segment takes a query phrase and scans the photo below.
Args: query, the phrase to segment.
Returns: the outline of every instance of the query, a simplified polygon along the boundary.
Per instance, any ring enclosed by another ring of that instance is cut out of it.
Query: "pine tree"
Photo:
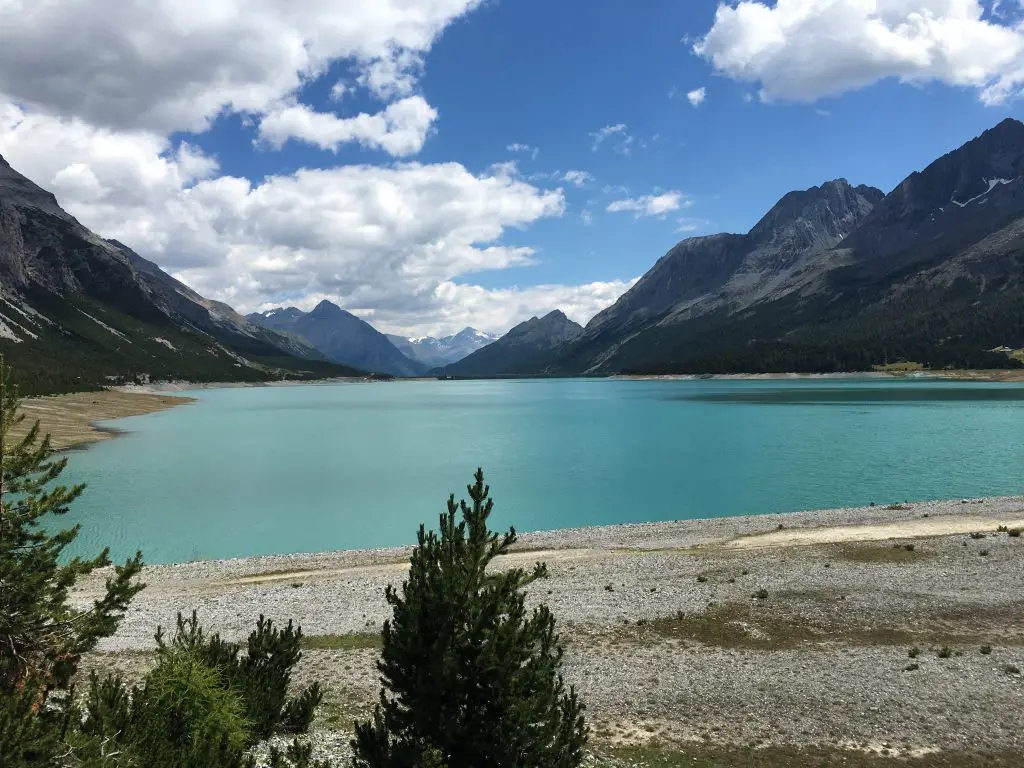
[[[66,466],[67,458],[53,460],[49,436],[41,439],[38,421],[19,439],[14,437],[25,417],[19,410],[19,396],[10,382],[10,372],[0,357],[0,696],[28,690],[37,692],[36,709],[51,691],[67,687],[82,654],[93,648],[99,639],[113,635],[131,599],[144,586],[135,580],[142,567],[141,553],[117,567],[106,581],[105,595],[84,611],[70,605],[67,594],[79,578],[110,564],[108,549],[90,559],[62,557],[79,532],[78,525],[59,531],[53,521],[67,512],[70,504],[81,494],[85,486],[52,486]]]
[[[487,528],[493,505],[481,469],[468,489],[472,505],[449,498],[447,512],[440,516],[440,534],[420,527],[408,578],[399,591],[389,586],[385,597],[393,609],[393,619],[384,624],[382,657],[378,664],[384,687],[371,722],[357,723],[353,747],[355,768],[401,768],[432,766],[451,768],[568,768],[581,765],[587,734],[582,705],[573,689],[566,691],[561,672],[563,652],[555,632],[555,619],[545,605],[526,611],[525,588],[548,573],[540,562],[530,571],[517,568],[486,572],[496,557],[506,554],[516,539],[514,528],[501,537]]]

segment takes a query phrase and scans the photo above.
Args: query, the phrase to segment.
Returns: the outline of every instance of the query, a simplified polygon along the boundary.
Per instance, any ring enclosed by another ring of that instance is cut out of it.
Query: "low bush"
[[[164,640],[162,628],[158,629],[156,637],[158,652],[162,657],[180,650],[194,655],[219,673],[223,686],[239,693],[245,703],[245,715],[255,739],[265,739],[279,730],[291,733],[305,733],[323,696],[316,682],[289,700],[288,693],[292,670],[301,657],[302,633],[291,621],[282,629],[275,627],[272,621],[261,615],[248,638],[244,656],[240,644],[223,641],[217,632],[207,637],[194,611],[188,620],[178,613],[175,635],[168,644]]]

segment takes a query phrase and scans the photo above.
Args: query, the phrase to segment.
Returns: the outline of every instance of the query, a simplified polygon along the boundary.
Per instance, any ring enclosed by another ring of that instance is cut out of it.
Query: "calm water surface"
[[[66,478],[90,484],[69,517],[84,523],[83,552],[108,544],[119,558],[142,548],[148,562],[398,545],[412,542],[419,522],[435,524],[450,491],[463,492],[473,470],[482,464],[496,501],[494,524],[526,530],[783,511],[908,500],[1017,494],[1024,483],[1024,388],[1020,385],[888,380],[748,381],[659,381],[549,380],[541,381],[425,382],[205,390],[192,393],[200,402],[166,412],[107,423],[131,433],[73,454]]]

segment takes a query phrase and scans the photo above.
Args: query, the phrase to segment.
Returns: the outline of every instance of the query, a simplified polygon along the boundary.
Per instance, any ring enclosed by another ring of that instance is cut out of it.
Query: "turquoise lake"
[[[434,526],[450,492],[462,495],[474,469],[483,465],[495,499],[494,526],[531,530],[797,510],[910,500],[1017,494],[1024,485],[1024,385],[865,378],[861,380],[654,381],[582,380],[407,382],[204,390],[188,393],[200,401],[165,412],[106,423],[128,434],[71,454],[65,480],[90,484],[68,517],[83,524],[81,551],[89,553],[107,543],[119,559],[141,548],[148,563],[399,545],[413,542],[420,521]]]

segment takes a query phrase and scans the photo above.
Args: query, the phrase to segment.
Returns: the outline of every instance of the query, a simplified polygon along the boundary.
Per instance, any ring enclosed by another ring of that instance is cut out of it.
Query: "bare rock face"
[[[673,248],[628,292],[589,323],[584,334],[550,358],[535,361],[539,372],[683,372],[783,370],[860,370],[891,358],[941,362],[945,365],[1001,365],[1006,361],[986,352],[998,346],[1024,346],[1024,322],[1018,308],[1024,297],[1024,123],[1009,119],[908,177],[890,193],[838,179],[810,189],[788,193],[745,235],[719,235],[686,239]]]
[[[0,156],[0,345],[31,392],[95,385],[132,377],[258,379],[276,375],[271,367],[253,362],[253,358],[266,358],[278,365],[302,367],[302,360],[322,361],[322,356],[305,343],[255,325],[222,304],[205,299],[121,243],[102,239],[60,208],[56,198],[14,169]]]
[[[866,186],[853,187],[843,178],[807,190],[788,193],[745,235],[723,234],[684,240],[667,253],[637,284],[614,304],[595,317],[586,328],[587,336],[605,335],[619,329],[625,332],[647,323],[670,318],[669,322],[682,322],[724,307],[736,311],[764,298],[769,291],[778,294],[799,288],[803,283],[792,274],[797,268],[810,264],[813,256],[831,249],[867,218],[883,195],[882,191]]]

